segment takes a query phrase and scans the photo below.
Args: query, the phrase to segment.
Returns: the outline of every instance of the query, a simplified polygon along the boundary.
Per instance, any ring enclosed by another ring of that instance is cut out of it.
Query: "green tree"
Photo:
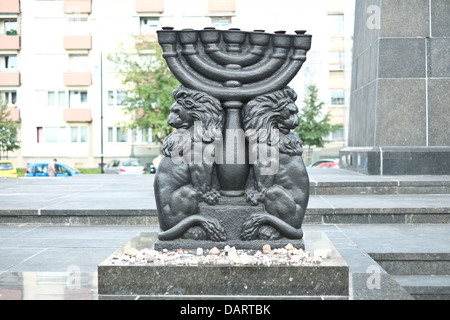
[[[8,109],[6,104],[0,96],[0,159],[2,159],[2,155],[7,157],[8,152],[13,151],[20,149],[19,141],[17,139],[18,127],[18,123],[10,119],[10,113]]]
[[[339,126],[330,124],[330,115],[328,112],[324,114],[322,109],[325,103],[318,99],[318,88],[314,85],[310,85],[307,89],[303,107],[299,113],[299,125],[295,130],[303,142],[303,145],[308,147],[308,151],[307,153],[310,163],[312,159],[312,147],[323,147],[325,142],[324,137],[330,133],[338,130]]]
[[[167,119],[170,111],[170,107],[173,102],[172,91],[180,85],[169,69],[162,55],[162,51],[160,47],[156,42],[144,41],[135,50],[129,51],[122,49],[116,54],[108,56],[108,59],[114,63],[119,73],[123,78],[123,83],[126,88],[127,96],[125,100],[127,107],[125,108],[127,113],[132,116],[132,120],[122,123],[122,127],[130,129],[133,128],[145,129],[152,128],[153,135],[160,144],[168,134],[173,130],[167,123]]]

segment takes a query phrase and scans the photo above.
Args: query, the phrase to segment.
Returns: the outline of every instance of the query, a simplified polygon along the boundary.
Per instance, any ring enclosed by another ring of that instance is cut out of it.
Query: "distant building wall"
[[[57,158],[73,166],[84,168],[97,167],[103,152],[105,162],[114,157],[128,156],[132,153],[153,156],[158,155],[158,144],[143,138],[143,133],[129,132],[120,132],[120,124],[129,119],[125,114],[125,107],[118,102],[124,87],[115,67],[108,59],[108,55],[118,52],[121,43],[127,51],[139,44],[140,39],[144,38],[156,41],[156,31],[164,26],[171,26],[177,29],[188,28],[202,29],[213,26],[220,29],[237,28],[245,30],[265,29],[266,33],[282,30],[292,34],[295,30],[304,29],[313,36],[312,48],[308,53],[307,60],[299,73],[289,84],[298,94],[298,104],[301,109],[306,86],[315,83],[319,88],[320,99],[325,102],[325,110],[332,112],[332,122],[342,126],[341,143],[345,143],[350,93],[352,38],[355,0],[223,0],[219,1],[201,0],[62,0],[58,1],[0,0],[0,94],[5,97],[10,108],[16,108],[18,112],[20,149],[7,155],[21,168],[25,168],[27,162]],[[90,117],[80,117],[78,111]]]

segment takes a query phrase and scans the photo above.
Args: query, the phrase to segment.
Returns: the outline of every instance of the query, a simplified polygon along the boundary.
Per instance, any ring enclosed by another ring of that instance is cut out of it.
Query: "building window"
[[[152,133],[151,135],[152,130],[150,129],[132,129],[132,142],[135,143],[147,143],[152,142]]]
[[[70,127],[70,142],[73,143],[84,143],[88,142],[88,127],[86,126],[83,126],[79,127]]]
[[[341,51],[331,51],[333,52],[329,52],[329,60],[330,70],[341,70],[345,69],[345,52]]]
[[[324,140],[329,141],[335,141],[344,140],[345,138],[345,134],[344,127],[342,126],[340,126],[339,129],[334,132],[328,134],[328,135],[324,137]]]
[[[125,91],[119,90],[109,90],[108,93],[108,106],[125,106],[126,104],[127,93]]]
[[[140,34],[156,34],[156,30],[160,29],[160,25],[159,18],[157,17],[141,17],[140,20]]]
[[[87,125],[82,127],[37,127],[37,143],[66,143],[70,141],[72,143],[86,143],[88,140],[88,129]]]
[[[345,103],[345,91],[343,90],[333,90],[330,92],[331,98],[331,105],[344,105]]]
[[[65,107],[66,103],[66,95],[65,91],[48,91],[47,94],[47,105],[50,106],[54,106]]]
[[[88,19],[86,18],[79,17],[75,18],[69,18],[68,21],[68,34],[71,35],[82,35],[89,34],[89,30]]]
[[[69,91],[69,108],[78,107],[84,107],[87,105],[88,99],[88,92],[86,91],[78,91],[73,90]]]
[[[328,14],[328,18],[330,25],[330,29],[332,34],[343,34],[344,32],[344,14],[342,13],[330,13]]]
[[[108,142],[112,143],[115,142],[114,136],[114,132],[113,127],[108,127]]]
[[[11,106],[15,106],[17,102],[17,92],[15,91],[3,91],[1,97],[2,95],[3,101],[7,104],[5,105]]]
[[[129,137],[128,131],[127,131],[122,128],[118,128],[120,127],[116,128],[115,127],[116,137],[116,141],[119,142],[128,142],[129,138],[128,135]]]
[[[37,127],[37,143],[42,143],[43,141],[43,128],[41,127]]]
[[[68,71],[73,72],[84,72],[89,70],[89,64],[88,55],[69,55],[69,67]]]
[[[231,26],[231,17],[229,16],[219,16],[217,17],[211,17],[211,23],[213,27],[218,28],[227,28]]]
[[[0,20],[0,34],[11,35],[17,35],[17,21],[8,19],[9,20]]]
[[[130,142],[132,143],[143,144],[147,143],[152,142],[152,129],[132,129],[126,130],[122,128],[118,127],[108,127],[108,143],[126,143]]]
[[[67,128],[65,127],[37,127],[37,143],[63,143],[67,142]]]
[[[1,55],[0,58],[0,70],[13,70],[17,69],[17,55]]]
[[[116,142],[121,143],[125,143],[129,141],[129,130],[124,130],[123,128],[119,127],[109,127],[108,130],[108,142],[114,143]]]

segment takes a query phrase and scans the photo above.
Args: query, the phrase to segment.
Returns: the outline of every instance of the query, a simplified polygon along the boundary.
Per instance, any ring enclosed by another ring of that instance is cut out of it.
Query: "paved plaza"
[[[99,296],[97,285],[97,265],[141,232],[152,232],[155,237],[158,230],[153,193],[153,174],[134,177],[107,175],[84,175],[76,178],[33,178],[1,179],[0,210],[0,300],[69,300],[76,299],[91,300],[116,298]],[[394,223],[327,223],[313,219],[305,221],[304,230],[324,232],[349,265],[351,283],[349,298],[355,300],[414,299],[404,288],[410,288],[409,282],[417,281],[417,275],[390,275],[389,255],[401,260],[404,268],[408,260],[433,260],[438,256],[445,259],[440,268],[433,264],[427,267],[438,271],[448,267],[450,256],[450,225],[447,221],[430,223],[401,221],[396,218]],[[450,212],[450,195],[446,192],[449,181],[448,176],[368,176],[344,170],[319,170],[309,170],[312,194],[309,209],[312,216],[334,216],[329,212],[352,212],[356,215],[374,216],[391,212],[410,217],[427,214],[433,219],[444,219]],[[427,279],[427,289],[434,285],[440,290],[440,295],[434,294],[433,299],[448,299],[449,293],[443,284],[450,287],[448,272],[444,274],[436,274],[431,280]],[[366,281],[375,272],[380,273],[382,288],[369,288]],[[342,183],[355,190],[351,195],[336,194],[334,187],[341,188]],[[381,195],[375,184],[390,192]],[[418,194],[418,186],[428,193]],[[422,293],[415,298],[427,299]],[[71,216],[69,220],[62,219],[65,214]],[[367,192],[368,188],[377,192]],[[330,188],[326,193],[323,188]]]

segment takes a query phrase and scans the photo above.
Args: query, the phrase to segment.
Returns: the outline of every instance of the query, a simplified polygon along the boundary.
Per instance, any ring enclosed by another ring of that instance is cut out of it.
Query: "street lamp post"
[[[100,101],[101,105],[100,106],[101,116],[100,114],[101,134],[101,173],[104,174],[104,165],[103,146],[103,65],[102,60],[103,62],[102,55],[102,50],[100,53],[100,92],[101,90]]]

